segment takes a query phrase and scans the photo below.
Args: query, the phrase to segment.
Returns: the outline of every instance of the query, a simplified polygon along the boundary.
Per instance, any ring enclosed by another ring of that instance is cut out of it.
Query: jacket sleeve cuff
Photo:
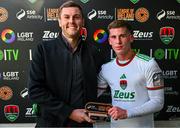
[[[63,122],[67,120],[74,109],[75,108],[73,108],[69,106],[65,105],[63,108],[64,112],[63,110],[63,113],[60,112],[59,116],[60,120],[64,121]]]

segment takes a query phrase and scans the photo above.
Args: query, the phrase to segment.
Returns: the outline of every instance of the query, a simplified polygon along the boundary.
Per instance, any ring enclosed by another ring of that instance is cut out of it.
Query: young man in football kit
[[[125,21],[115,20],[109,24],[108,28],[109,32],[109,43],[112,47],[117,56],[114,60],[103,65],[98,77],[99,96],[109,85],[111,89],[112,101],[113,107],[108,110],[108,114],[112,117],[111,120],[111,127],[153,127],[154,125],[153,113],[159,111],[163,108],[164,102],[164,83],[162,77],[162,72],[158,65],[154,59],[148,56],[142,54],[136,53],[131,49],[131,44],[134,40],[131,26]]]

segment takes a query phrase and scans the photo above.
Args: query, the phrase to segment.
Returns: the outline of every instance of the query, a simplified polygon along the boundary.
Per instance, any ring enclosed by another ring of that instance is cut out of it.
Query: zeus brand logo
[[[57,38],[59,34],[59,32],[54,32],[48,31],[44,31],[43,39],[46,40]]]
[[[134,35],[135,40],[142,40],[140,39],[145,40],[152,40],[153,34],[153,32],[142,32],[138,30],[134,30],[133,33],[133,37]]]
[[[34,115],[33,113],[33,109],[31,108],[26,108],[25,118],[26,117],[36,117],[35,113]]]
[[[127,99],[133,99],[135,96],[135,92],[122,92],[118,90],[115,90],[114,97],[114,98]]]
[[[26,115],[32,115],[32,108],[26,108],[27,112],[26,110]]]
[[[166,106],[168,107],[166,111],[167,112],[180,112],[180,107],[176,107],[171,105],[172,106]]]

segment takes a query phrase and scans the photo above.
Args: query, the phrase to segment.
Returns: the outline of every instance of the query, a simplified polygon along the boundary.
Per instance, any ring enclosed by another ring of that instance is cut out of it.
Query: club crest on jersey
[[[120,80],[120,86],[124,91],[126,89],[127,85],[127,80]]]

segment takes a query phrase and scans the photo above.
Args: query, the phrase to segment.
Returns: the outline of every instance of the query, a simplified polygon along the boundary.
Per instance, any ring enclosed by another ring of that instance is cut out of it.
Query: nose
[[[120,44],[122,43],[121,38],[122,37],[118,37],[117,39],[117,43]]]
[[[74,22],[74,18],[72,17],[70,17],[69,20],[70,23],[73,23]]]

